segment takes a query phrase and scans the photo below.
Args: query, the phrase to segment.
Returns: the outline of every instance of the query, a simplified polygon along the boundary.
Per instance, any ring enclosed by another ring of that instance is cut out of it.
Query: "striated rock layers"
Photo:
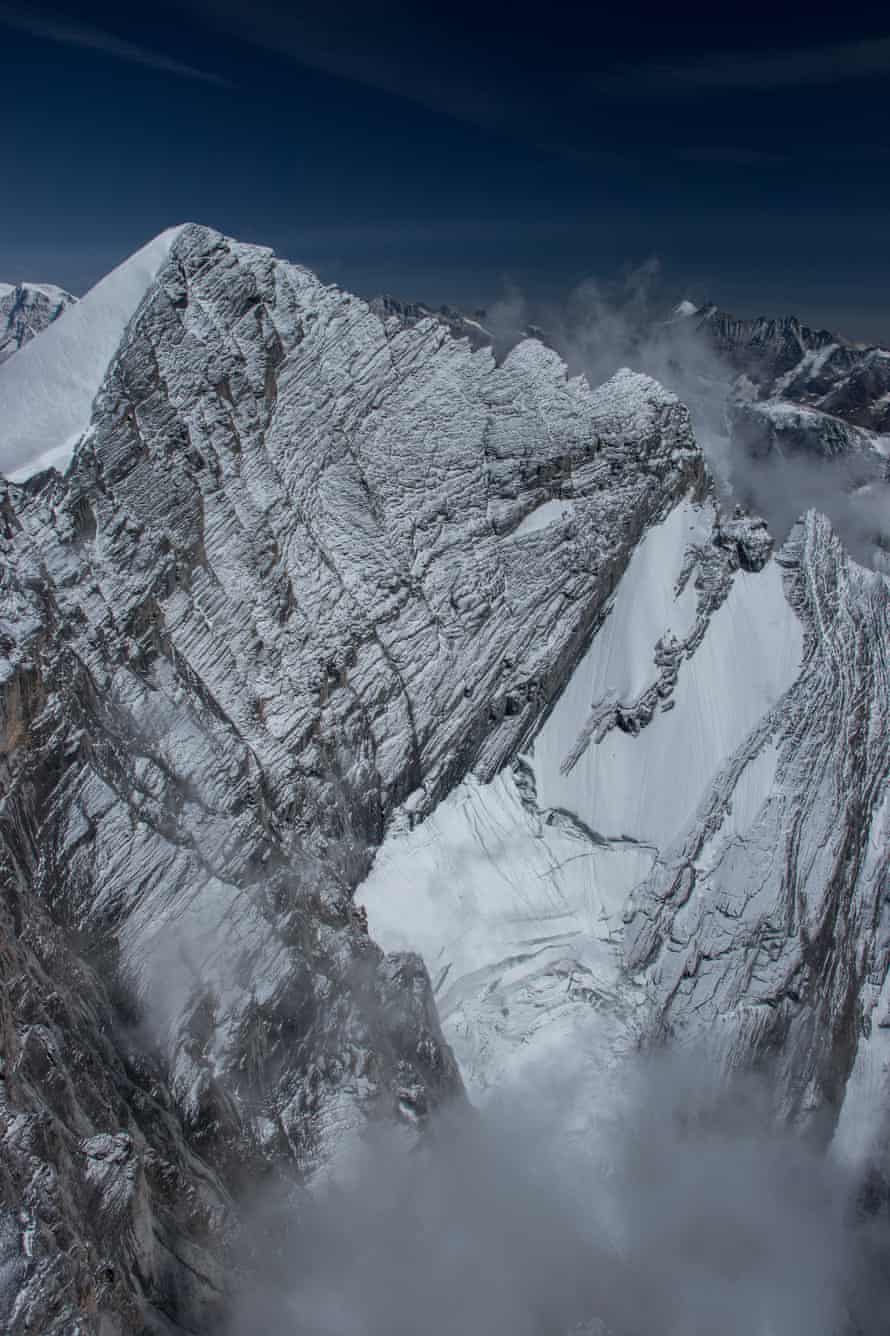
[[[51,470],[2,491],[0,832],[3,1067],[0,1089],[0,1320],[10,1332],[216,1331],[228,1298],[227,1242],[238,1238],[241,1195],[271,1174],[299,1185],[333,1161],[371,1118],[397,1118],[413,1136],[442,1100],[462,1098],[461,1076],[440,1031],[424,964],[413,954],[382,955],[351,899],[396,808],[419,819],[469,772],[490,780],[531,737],[584,652],[641,536],[682,498],[702,494],[707,483],[685,409],[651,379],[625,372],[594,393],[540,343],[520,343],[500,366],[429,319],[408,328],[267,252],[191,225],[180,232],[125,332],[65,479]],[[535,514],[571,499],[566,522],[535,524]]]
[[[13,285],[0,283],[0,363],[4,362],[37,334],[41,332],[78,299],[60,288],[50,285],[24,283]]]
[[[886,723],[890,709],[890,581],[850,561],[824,519],[812,513],[795,528],[778,556],[787,598],[803,625],[803,654],[793,683],[720,766],[688,827],[672,843],[632,898],[625,941],[627,967],[635,974],[642,969],[655,1007],[651,1021],[665,1033],[704,1032],[730,1062],[770,1064],[787,1115],[816,1123],[830,1136],[847,1097],[847,1084],[861,1044],[886,1019],[878,1002],[888,965],[887,900],[890,893],[890,743]],[[886,1094],[872,1091],[873,1103],[855,1155],[867,1159],[881,1137]]]

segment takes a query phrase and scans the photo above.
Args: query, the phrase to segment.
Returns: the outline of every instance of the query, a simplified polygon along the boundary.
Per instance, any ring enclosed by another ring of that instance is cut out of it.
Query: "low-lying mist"
[[[824,512],[856,561],[890,572],[890,485],[880,479],[880,462],[876,457],[870,470],[855,460],[822,457],[813,451],[786,453],[749,450],[732,432],[728,410],[731,390],[739,372],[697,331],[695,321],[676,316],[664,294],[657,260],[651,259],[618,279],[604,283],[592,278],[575,289],[563,303],[532,304],[516,289],[490,309],[485,321],[494,338],[495,352],[502,355],[530,330],[537,330],[563,356],[572,374],[584,373],[592,386],[601,383],[625,365],[659,379],[689,407],[696,436],[727,502],[739,503],[764,518],[778,543],[783,541],[798,518],[810,508]]]
[[[400,1130],[377,1128],[357,1147],[348,1164],[310,1195],[266,1194],[254,1204],[248,1231],[253,1270],[240,1295],[228,1336],[563,1336],[573,1331],[615,1336],[831,1336],[884,1332],[890,1322],[890,1279],[870,1259],[887,1249],[886,1227],[858,1211],[851,1180],[823,1151],[775,1125],[766,1086],[749,1079],[723,1082],[711,1068],[677,1056],[652,1058],[603,1074],[605,1097],[595,1118],[580,1109],[564,1058],[491,1099],[481,1111],[455,1107],[439,1116],[417,1143]]]

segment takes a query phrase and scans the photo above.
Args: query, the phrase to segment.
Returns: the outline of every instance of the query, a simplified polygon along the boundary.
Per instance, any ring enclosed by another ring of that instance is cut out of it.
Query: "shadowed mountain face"
[[[49,285],[23,283],[14,285],[0,283],[0,363],[6,360],[60,316],[77,299],[62,289]]]
[[[190,225],[167,237],[134,308],[102,300],[124,316],[85,430],[33,443],[41,456],[74,451],[70,467],[3,484],[0,805],[3,1080],[0,1084],[1,1316],[12,1332],[218,1331],[264,1245],[244,1218],[244,1200],[270,1182],[301,1201],[379,1124],[394,1125],[409,1147],[427,1138],[440,1110],[492,1089],[537,1046],[583,1054],[582,1090],[640,1044],[706,1036],[720,1064],[771,1064],[778,1115],[845,1135],[857,1165],[872,1165],[882,1117],[883,898],[888,854],[887,580],[852,563],[824,519],[811,514],[776,554],[763,522],[722,506],[682,402],[649,376],[623,370],[594,390],[538,340],[522,340],[501,359],[424,314],[363,302],[263,250]]]

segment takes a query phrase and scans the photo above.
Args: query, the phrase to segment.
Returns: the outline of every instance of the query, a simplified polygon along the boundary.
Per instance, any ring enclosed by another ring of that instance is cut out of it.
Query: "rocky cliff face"
[[[681,403],[649,377],[624,371],[594,391],[539,342],[522,341],[502,362],[423,314],[373,308],[264,251],[189,225],[145,250],[143,299],[127,280],[127,323],[64,477],[53,469],[2,487],[0,654],[0,1028],[0,1315],[11,1333],[218,1332],[262,1238],[244,1237],[244,1198],[272,1184],[297,1199],[380,1118],[418,1139],[445,1102],[481,1097],[539,1057],[580,1075],[581,1102],[592,1107],[609,1066],[644,1044],[704,1044],[726,1066],[769,1066],[779,1114],[841,1140],[860,1168],[883,1163],[888,859],[888,580],[851,562],[825,520],[810,514],[777,553],[763,523],[721,507]],[[68,446],[51,434],[55,415],[30,444],[42,458]],[[0,445],[14,451],[35,424],[19,413]]]
[[[10,285],[0,283],[0,364],[8,359],[26,343],[48,326],[71,305],[78,299],[62,289],[51,285],[35,284],[23,284]]]
[[[458,337],[468,337],[474,346],[493,345],[499,354],[523,337],[537,337],[598,380],[623,364],[658,378],[690,405],[696,429],[718,474],[745,506],[764,509],[782,539],[796,517],[812,506],[824,505],[858,557],[887,569],[890,532],[880,516],[890,512],[887,459],[890,445],[890,351],[877,347],[864,347],[824,330],[810,330],[794,317],[741,319],[713,305],[700,308],[687,301],[679,304],[668,320],[654,319],[649,311],[577,302],[543,320],[550,332],[531,325],[511,327],[480,312],[475,320],[448,309],[435,313],[423,306],[380,297],[378,309],[410,325],[426,315],[439,319]]]
[[[3,493],[2,739],[3,1011],[4,1321],[11,1331],[216,1330],[235,1273],[224,1271],[244,1186],[283,1173],[298,1187],[338,1157],[371,1118],[397,1118],[416,1133],[442,1101],[463,1098],[461,1077],[441,1033],[423,961],[411,954],[382,955],[352,898],[389,823],[420,820],[470,772],[491,780],[531,737],[585,651],[641,537],[683,497],[700,495],[707,483],[685,409],[651,379],[626,373],[594,393],[538,343],[520,344],[501,366],[427,319],[409,328],[266,252],[191,226],[180,232],[125,332],[66,477],[48,471]],[[566,504],[570,519],[548,522]]]
[[[705,1031],[730,1062],[760,1060],[779,1069],[778,1090],[786,1111],[801,1119],[816,1118],[826,1136],[834,1130],[860,1043],[877,1023],[875,985],[884,981],[887,964],[885,900],[890,883],[890,749],[884,724],[890,704],[887,651],[890,622],[890,583],[850,561],[824,519],[811,513],[795,530],[777,557],[787,601],[801,621],[803,637],[799,663],[791,684],[717,771],[693,820],[634,894],[625,943],[630,970],[643,969],[654,994],[656,1025],[675,1036],[690,1029]],[[866,1140],[879,1140],[883,1101],[876,1102]]]
[[[887,643],[890,597],[887,579],[850,561],[824,519],[811,514],[774,557],[756,527],[719,517],[710,500],[683,499],[640,543],[595,639],[522,755],[492,784],[465,783],[419,830],[393,828],[361,896],[374,934],[390,948],[414,942],[431,965],[445,1029],[475,1096],[482,1098],[524,1068],[543,1061],[572,1073],[580,1117],[603,1103],[603,1069],[643,1045],[690,1046],[727,1070],[759,1067],[768,1072],[778,1114],[837,1142],[860,1169],[884,1156],[886,920],[890,838]]]
[[[446,305],[434,308],[419,302],[402,301],[390,294],[383,294],[372,299],[369,304],[372,311],[385,320],[394,319],[407,327],[412,327],[422,321],[435,320],[450,331],[455,338],[467,338],[474,349],[491,346],[493,339],[491,332],[485,325],[486,313],[483,309],[468,315]]]

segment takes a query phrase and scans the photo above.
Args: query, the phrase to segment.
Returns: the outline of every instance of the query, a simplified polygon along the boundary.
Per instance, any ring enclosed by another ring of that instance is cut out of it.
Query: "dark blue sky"
[[[667,287],[749,314],[790,312],[857,337],[890,341],[890,16],[885,5],[818,8],[793,4],[534,4],[364,5],[345,0],[303,5],[271,0],[190,0],[175,6],[36,5],[0,1],[0,59],[4,97],[4,220],[0,235],[0,278],[45,279],[82,291],[124,256],[169,224],[191,218],[273,248],[362,293],[389,290],[429,301],[485,305],[512,283],[535,298],[553,299],[590,274],[605,278],[657,255]]]

